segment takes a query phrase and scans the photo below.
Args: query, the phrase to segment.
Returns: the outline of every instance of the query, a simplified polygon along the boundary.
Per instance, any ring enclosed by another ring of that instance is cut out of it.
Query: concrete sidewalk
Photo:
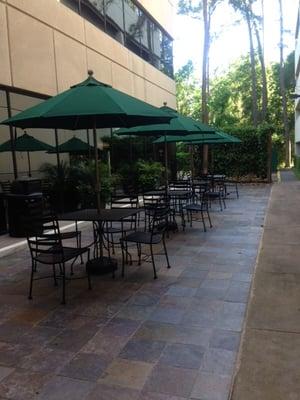
[[[300,399],[300,264],[300,182],[294,178],[291,171],[281,172],[281,183],[273,185],[260,252],[258,258],[248,309],[244,336],[241,349],[239,362],[231,396],[231,400],[295,400]]]

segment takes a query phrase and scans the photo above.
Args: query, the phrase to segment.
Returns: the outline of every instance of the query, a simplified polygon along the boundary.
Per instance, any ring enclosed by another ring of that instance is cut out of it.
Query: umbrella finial
[[[88,72],[88,76],[91,77],[93,76],[93,70],[89,69]]]

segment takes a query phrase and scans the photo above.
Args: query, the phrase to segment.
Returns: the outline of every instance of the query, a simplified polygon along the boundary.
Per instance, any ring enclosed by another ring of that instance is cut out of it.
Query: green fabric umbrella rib
[[[208,125],[202,123],[192,118],[184,116],[180,114],[176,111],[167,106],[163,106],[159,109],[173,117],[169,124],[154,124],[143,126],[137,126],[132,128],[126,129],[118,129],[115,133],[120,136],[132,135],[141,136],[148,136],[175,135],[185,135],[195,133],[200,134],[205,133],[209,133],[214,134],[215,128]]]
[[[215,133],[192,134],[181,136],[166,136],[162,136],[154,141],[153,143],[158,143],[156,144],[167,142],[167,143],[178,142],[186,142],[190,144],[211,144],[240,143],[241,140],[233,136],[221,131],[216,130]]]

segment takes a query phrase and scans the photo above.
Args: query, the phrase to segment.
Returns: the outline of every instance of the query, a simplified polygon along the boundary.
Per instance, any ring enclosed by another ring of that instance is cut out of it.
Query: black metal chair
[[[169,189],[168,194],[169,192],[170,206],[171,210],[173,210],[174,214],[179,216],[181,219],[181,224],[184,231],[186,223],[185,219],[185,215],[184,211],[186,206],[190,203],[192,198],[193,192],[192,184],[190,180],[176,180],[178,181],[173,181],[169,183]]]
[[[57,218],[56,214],[52,209],[50,205],[49,197],[47,196],[43,196],[43,220],[44,230],[48,229],[47,228],[47,223],[52,224],[54,219],[55,221]],[[81,236],[81,232],[82,231],[78,230],[78,225],[76,220],[75,225],[75,230],[71,230],[60,232],[60,236],[61,240],[75,239],[77,248],[81,248],[82,241]],[[52,235],[49,232],[48,235]],[[82,261],[82,256],[81,258],[81,263]],[[50,230],[52,229],[51,227]]]
[[[167,207],[153,206],[155,207],[153,215],[150,224],[151,226],[150,231],[138,231],[128,234],[121,238],[122,254],[122,275],[124,278],[125,262],[125,255],[128,251],[128,243],[134,243],[137,245],[138,255],[138,265],[140,265],[141,261],[142,245],[145,244],[150,246],[150,250],[152,263],[154,274],[154,279],[157,279],[157,275],[153,250],[153,245],[156,245],[162,242],[167,263],[167,267],[170,268],[170,266],[166,247],[165,238],[165,233],[168,227],[169,208]]]
[[[102,229],[102,233],[105,240],[104,246],[107,246],[108,253],[110,254],[110,247],[112,250],[112,254],[115,254],[115,246],[120,244],[120,236],[121,236],[128,232],[136,230],[138,214],[122,220],[122,222],[108,223],[105,224]],[[137,209],[139,206],[139,202],[138,195],[124,195],[120,196],[116,196],[112,197],[111,202],[111,209],[120,209],[124,208]],[[100,230],[99,229],[99,225],[96,224],[96,229]]]
[[[198,191],[200,192],[194,191],[192,203],[186,205],[185,209],[187,213],[188,219],[189,223],[190,221],[190,226],[192,227],[193,216],[195,216],[199,217],[199,213],[201,218],[201,219],[203,226],[203,228],[205,232],[207,231],[206,226],[205,219],[208,219],[210,228],[212,228],[211,217],[210,218],[208,199],[206,192]],[[194,220],[199,220],[199,218],[195,218]]]
[[[66,300],[65,292],[66,280],[88,278],[88,286],[91,290],[91,284],[89,272],[87,270],[85,275],[79,277],[73,278],[66,276],[66,263],[72,260],[71,269],[71,275],[73,272],[73,265],[78,257],[80,257],[86,252],[89,260],[89,247],[84,247],[80,248],[76,247],[67,247],[62,245],[62,237],[59,228],[58,220],[47,218],[47,221],[39,219],[28,221],[27,226],[27,240],[31,255],[32,261],[29,294],[28,298],[32,300],[32,293],[33,281],[48,278],[53,278],[55,286],[57,285],[57,279],[62,279],[62,304],[65,304]],[[52,275],[34,277],[37,272],[37,264],[48,265],[52,265]],[[57,266],[59,267],[58,272],[57,271]]]
[[[209,206],[211,209],[211,205],[213,201],[219,201],[220,211],[223,211],[223,208],[226,209],[226,204],[225,200],[226,194],[225,177],[223,180],[223,178],[217,179],[212,178],[209,182],[209,184],[205,193],[207,197]]]

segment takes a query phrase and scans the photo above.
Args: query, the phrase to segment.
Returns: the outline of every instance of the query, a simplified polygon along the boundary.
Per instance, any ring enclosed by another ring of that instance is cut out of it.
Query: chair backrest
[[[178,180],[174,181],[170,181],[169,184],[169,190],[187,191],[192,191],[192,184],[190,180]]]
[[[2,181],[1,183],[0,181],[1,188],[3,193],[8,194],[12,193],[11,192],[11,187],[12,185],[10,181]]]
[[[165,202],[166,200],[166,191],[164,190],[157,190],[150,193],[143,193],[143,204],[145,208],[150,207],[152,207]]]
[[[153,217],[151,221],[151,237],[159,235],[162,237],[167,229],[168,225],[168,219],[170,211],[170,209],[167,205],[159,207],[159,205],[155,208]]]
[[[57,220],[49,216],[42,219],[38,221],[32,221],[33,225],[36,229],[35,231],[32,230],[28,232],[27,240],[31,255],[32,258],[34,259],[38,256],[36,255],[53,253],[59,254],[63,254],[63,248],[59,229],[59,225]]]
[[[124,195],[120,196],[113,196],[111,199],[111,208],[138,208],[139,204],[139,202],[138,195],[131,195],[129,196]]]

